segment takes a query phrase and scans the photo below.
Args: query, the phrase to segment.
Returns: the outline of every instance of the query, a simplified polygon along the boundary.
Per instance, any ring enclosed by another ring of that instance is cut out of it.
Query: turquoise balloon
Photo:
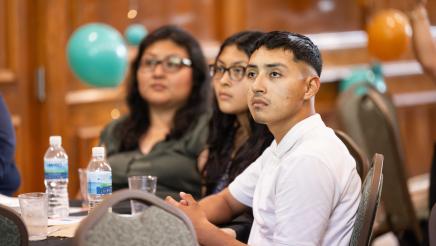
[[[147,34],[148,32],[147,30],[143,25],[139,24],[133,24],[129,26],[128,26],[124,33],[124,35],[127,41],[130,45],[136,46],[140,44],[140,43]]]
[[[354,84],[361,83],[369,83],[373,85],[376,89],[382,93],[385,93],[387,89],[383,76],[382,69],[380,64],[377,63],[372,65],[369,69],[367,68],[357,69],[352,72],[351,75],[343,79],[339,84],[339,91],[345,91]]]
[[[114,87],[120,84],[124,78],[128,67],[128,57],[127,48],[120,33],[109,25],[98,23],[93,23],[82,26],[73,33],[68,42],[67,49],[67,55],[69,64],[73,72],[79,79],[88,84],[97,87]]]
[[[384,80],[382,68],[380,64],[378,62],[371,67],[371,69],[374,74],[374,79],[372,82],[376,89],[382,93],[384,93],[387,91],[387,87],[385,82]]]

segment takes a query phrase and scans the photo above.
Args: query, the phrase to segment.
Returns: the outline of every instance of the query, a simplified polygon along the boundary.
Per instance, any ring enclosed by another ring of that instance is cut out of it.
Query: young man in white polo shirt
[[[250,111],[256,121],[267,125],[275,139],[269,148],[222,192],[208,197],[197,203],[190,194],[180,193],[182,201],[178,202],[168,197],[167,202],[181,209],[190,217],[194,224],[200,245],[244,245],[214,225],[227,222],[249,207],[253,208],[254,220],[248,245],[348,245],[350,240],[356,213],[360,199],[361,181],[357,173],[354,160],[343,143],[336,137],[333,131],[324,124],[320,116],[316,114],[314,104],[315,96],[319,89],[322,64],[319,50],[306,36],[288,32],[269,32],[257,41],[256,50],[251,56],[246,71],[246,76],[251,84],[248,101]]]

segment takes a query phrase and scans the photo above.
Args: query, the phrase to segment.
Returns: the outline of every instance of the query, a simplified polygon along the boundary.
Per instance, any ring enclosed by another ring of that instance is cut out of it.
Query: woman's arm
[[[2,96],[0,94],[0,194],[10,195],[17,190],[20,184],[20,177],[19,173],[15,164],[15,149],[16,143],[15,132],[13,126],[11,117],[6,105],[4,101]]]
[[[209,150],[206,148],[200,153],[197,159],[197,166],[198,170],[201,175],[201,181],[202,179],[201,186],[201,195],[203,198],[206,194],[205,174],[203,171],[205,167],[207,160],[208,160]]]
[[[436,45],[433,39],[431,34],[430,23],[428,18],[426,9],[423,1],[419,1],[414,8],[409,14],[409,16],[413,32],[412,37],[412,41],[414,50],[418,60],[425,71],[436,81]]]

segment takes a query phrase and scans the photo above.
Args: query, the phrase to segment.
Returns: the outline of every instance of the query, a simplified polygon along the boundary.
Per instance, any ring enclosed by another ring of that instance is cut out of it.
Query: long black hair
[[[214,97],[213,104],[213,112],[211,120],[209,124],[209,133],[208,140],[209,154],[205,167],[202,172],[204,177],[206,188],[206,194],[208,195],[214,192],[218,183],[224,174],[228,174],[227,184],[234,180],[236,176],[240,174],[244,169],[258,158],[264,150],[274,138],[265,125],[256,123],[247,109],[247,116],[249,121],[250,131],[250,135],[248,139],[236,152],[232,159],[232,153],[234,153],[234,141],[239,124],[236,115],[230,114],[226,114],[220,111],[216,97]],[[215,63],[225,48],[231,45],[236,45],[237,49],[243,52],[249,57],[253,51],[255,41],[264,34],[260,32],[244,31],[233,35],[223,42],[216,58]]]
[[[121,140],[120,151],[126,151],[138,148],[139,139],[148,129],[150,125],[149,105],[147,101],[143,99],[139,92],[137,74],[143,54],[147,48],[158,41],[169,40],[184,48],[187,52],[192,63],[192,76],[193,80],[191,93],[185,105],[176,111],[173,121],[174,125],[166,139],[178,139],[184,135],[190,127],[194,125],[196,121],[207,109],[209,93],[209,76],[206,61],[199,44],[193,36],[178,27],[172,26],[163,26],[150,33],[142,41],[139,47],[138,52],[131,66],[130,73],[130,78],[127,90],[127,102],[129,113],[126,119],[117,126],[116,133]]]

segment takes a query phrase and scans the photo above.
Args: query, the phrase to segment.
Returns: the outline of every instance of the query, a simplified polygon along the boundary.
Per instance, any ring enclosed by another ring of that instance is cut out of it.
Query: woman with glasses
[[[160,197],[175,196],[182,190],[188,190],[198,197],[201,197],[201,188],[200,175],[197,169],[197,159],[200,152],[204,147],[207,136],[207,123],[209,118],[207,112],[209,84],[208,77],[208,71],[204,56],[197,41],[188,33],[174,26],[164,26],[149,34],[140,44],[137,55],[131,66],[130,80],[127,91],[127,104],[129,111],[127,115],[110,123],[101,134],[100,141],[107,149],[108,161],[112,168],[113,184],[113,189],[128,188],[128,176],[151,175],[158,177],[156,195]]]
[[[213,111],[212,119],[209,124],[208,149],[201,154],[206,163],[199,161],[199,168],[202,172],[206,195],[214,194],[222,190],[249,165],[256,160],[271,142],[273,138],[265,125],[257,124],[253,119],[248,109],[247,98],[249,83],[245,78],[245,70],[255,42],[263,33],[247,31],[235,34],[224,41],[220,48],[214,64],[210,66],[214,92]],[[252,220],[250,214],[236,219],[231,225],[225,225],[235,232],[238,239],[247,242]]]

